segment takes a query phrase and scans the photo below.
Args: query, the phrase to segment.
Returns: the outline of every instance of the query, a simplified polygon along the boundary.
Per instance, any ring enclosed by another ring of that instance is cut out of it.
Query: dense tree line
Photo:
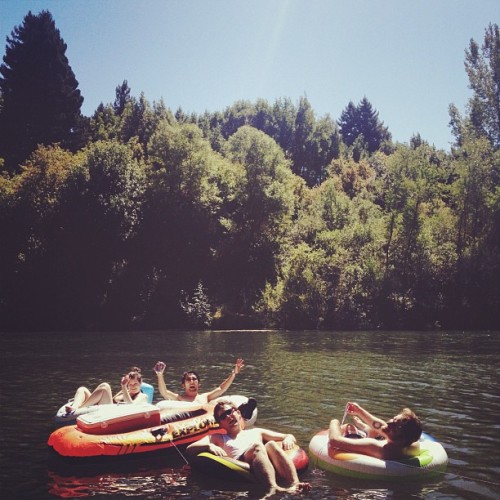
[[[139,329],[185,327],[256,327],[352,329],[363,328],[499,328],[500,285],[499,36],[497,25],[487,27],[482,47],[472,40],[466,52],[466,68],[473,94],[464,116],[452,105],[449,113],[456,142],[449,153],[435,148],[417,135],[406,144],[396,144],[366,96],[357,104],[349,103],[337,122],[326,116],[317,118],[305,96],[296,104],[287,99],[235,103],[221,112],[186,115],[181,108],[173,112],[162,102],[149,102],[144,95],[134,97],[126,81],[117,87],[115,102],[100,105],[91,117],[80,116],[81,95],[65,54],[65,46],[48,11],[35,16],[30,13],[9,40],[1,72],[0,126],[14,135],[0,143],[3,174],[0,178],[0,329]],[[55,114],[23,103],[35,102],[46,88],[63,111]],[[42,69],[54,58],[61,64],[58,85]],[[38,69],[21,94],[19,75],[28,73],[30,65]],[[46,43],[31,43],[39,35],[45,33]]]

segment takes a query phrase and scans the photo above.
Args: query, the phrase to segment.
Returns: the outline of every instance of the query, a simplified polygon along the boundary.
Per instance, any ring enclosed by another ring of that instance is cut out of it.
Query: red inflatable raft
[[[175,446],[188,444],[197,440],[209,433],[217,431],[219,427],[213,417],[213,407],[206,405],[201,405],[197,408],[168,414],[160,414],[160,410],[152,405],[141,406],[137,405],[126,405],[121,407],[109,408],[78,417],[76,425],[62,427],[54,431],[49,438],[48,445],[61,455],[67,457],[82,457],[115,456],[156,451],[165,449]]]

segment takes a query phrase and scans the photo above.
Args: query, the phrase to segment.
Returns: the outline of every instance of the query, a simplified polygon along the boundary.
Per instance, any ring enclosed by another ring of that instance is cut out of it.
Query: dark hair
[[[140,368],[136,366],[132,366],[130,369],[130,372],[136,372],[140,374],[141,372],[141,368]]]
[[[394,440],[399,442],[406,446],[408,446],[420,439],[422,432],[422,426],[420,420],[412,410],[408,408],[404,408],[401,413],[400,426],[394,437]]]
[[[238,408],[231,401],[227,399],[223,399],[218,401],[214,408],[214,418],[217,423],[220,423],[220,415],[221,411],[219,410],[225,406],[229,406],[235,409],[236,411]]]
[[[142,382],[142,376],[140,372],[141,371],[132,370],[134,371],[131,371],[127,374],[130,380],[131,379],[136,379],[140,382]]]
[[[184,372],[182,377],[181,379],[181,383],[184,383],[186,379],[189,375],[193,375],[196,376],[197,379],[200,383],[201,381],[199,375],[194,371],[187,371],[185,372]]]

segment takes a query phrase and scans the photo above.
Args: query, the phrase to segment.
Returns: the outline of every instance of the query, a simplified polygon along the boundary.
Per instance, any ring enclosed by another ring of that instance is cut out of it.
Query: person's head
[[[196,382],[200,383],[200,378],[198,374],[194,371],[186,371],[185,373],[184,371],[181,381],[182,385],[183,384],[187,382]]]
[[[241,415],[238,409],[231,401],[227,400],[221,400],[217,402],[214,408],[214,419],[222,428],[227,430],[231,427],[236,427],[240,428],[240,419]]]
[[[197,373],[193,371],[185,371],[182,377],[181,382],[185,392],[189,395],[193,395],[197,394],[200,386],[200,379]]]
[[[407,446],[419,440],[422,433],[422,426],[420,421],[413,411],[408,408],[404,408],[401,413],[389,420],[383,430],[391,441],[402,444],[403,446]]]
[[[142,380],[142,376],[139,368],[139,371],[135,370],[130,371],[127,375],[128,379],[127,385],[129,390],[130,391],[134,393],[136,392],[140,392],[141,388]]]

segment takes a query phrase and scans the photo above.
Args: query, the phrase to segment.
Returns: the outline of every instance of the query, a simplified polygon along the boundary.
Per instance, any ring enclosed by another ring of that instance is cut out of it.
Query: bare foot
[[[302,493],[307,492],[311,490],[311,484],[307,482],[298,482],[289,487],[282,487],[278,486],[277,488],[273,488],[275,493],[276,492],[286,492],[291,493],[295,492]]]
[[[311,490],[311,488],[312,488],[310,483],[306,482],[300,482],[293,486],[293,490],[291,491],[306,492]]]

